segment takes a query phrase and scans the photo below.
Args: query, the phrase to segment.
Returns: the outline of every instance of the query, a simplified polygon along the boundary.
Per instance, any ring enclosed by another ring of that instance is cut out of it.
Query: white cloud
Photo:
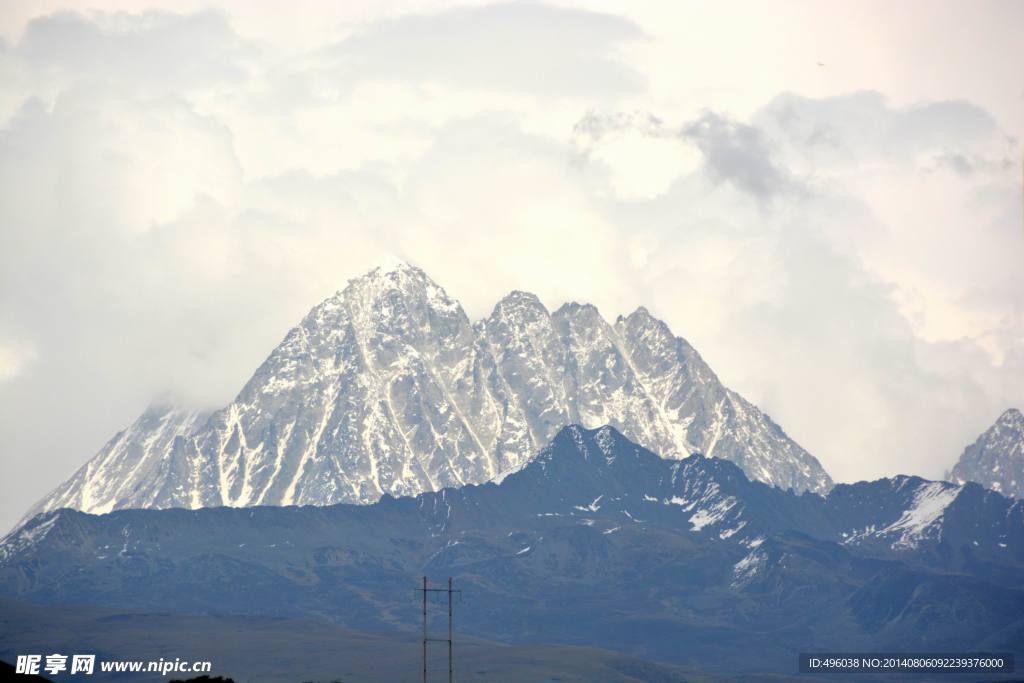
[[[613,15],[533,2],[509,2],[473,7],[460,7],[430,14],[415,14],[375,21],[357,29],[338,44],[324,49],[321,55],[326,73],[341,81],[373,80],[452,84],[468,88],[515,91],[551,97],[632,93],[644,88],[644,77],[622,60],[618,52],[623,43],[644,39],[644,33],[629,20]]]
[[[618,197],[628,200],[651,199],[667,191],[673,182],[679,177],[695,171],[701,163],[702,157],[697,145],[679,135],[658,118],[648,113],[639,111],[626,114],[614,112],[602,114],[591,110],[573,126],[572,145],[581,165],[602,164],[611,190]]]
[[[62,11],[30,19],[13,52],[41,70],[44,76],[54,71],[59,76],[121,83],[130,82],[137,86],[165,89],[205,86],[246,79],[249,69],[247,62],[256,56],[256,47],[236,36],[224,14],[211,11],[183,15],[150,10],[141,14],[97,13],[88,16],[72,11]]]
[[[789,93],[776,97],[756,114],[755,123],[788,145],[807,162],[820,166],[841,166],[878,160],[910,161],[923,150],[943,149],[948,154],[974,148],[979,141],[988,141],[997,131],[997,125],[991,115],[976,105],[964,100],[927,102],[901,107],[891,107],[878,91],[861,91],[850,95],[813,99]]]

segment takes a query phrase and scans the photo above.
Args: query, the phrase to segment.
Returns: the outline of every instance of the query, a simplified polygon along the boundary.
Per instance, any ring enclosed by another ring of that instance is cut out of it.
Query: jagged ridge
[[[64,507],[100,512],[129,507],[180,507],[368,503],[384,494],[407,495],[487,480],[520,466],[567,424],[614,425],[631,438],[666,457],[679,458],[697,452],[733,460],[751,477],[782,488],[825,493],[833,484],[819,463],[754,406],[722,385],[695,349],[642,307],[609,325],[593,306],[568,303],[551,314],[534,295],[515,291],[500,301],[488,318],[471,324],[461,306],[417,268],[403,264],[390,270],[376,269],[312,309],[257,370],[231,404],[209,415],[152,409],[30,513]]]

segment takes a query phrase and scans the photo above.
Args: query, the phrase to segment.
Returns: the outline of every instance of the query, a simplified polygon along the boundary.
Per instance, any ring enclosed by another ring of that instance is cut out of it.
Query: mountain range
[[[535,295],[516,291],[499,301],[487,318],[472,323],[460,305],[416,266],[403,265],[370,271],[312,309],[260,366],[229,405],[207,414],[154,405],[125,431],[118,433],[68,480],[30,510],[23,522],[39,512],[67,508],[100,513],[123,508],[146,508],[373,503],[383,495],[404,496],[485,481],[518,468],[568,423],[594,427],[609,423],[640,444],[672,459],[696,452],[735,461],[751,478],[785,489],[826,493],[833,483],[820,464],[759,409],[723,385],[695,349],[642,307],[609,324],[593,306],[569,303],[550,313]]]
[[[789,491],[750,480],[735,463],[714,457],[661,458],[609,427],[592,430],[574,426],[564,428],[524,466],[492,482],[398,498],[386,495],[372,505],[131,510],[94,515],[66,509],[40,514],[0,542],[0,595],[39,603],[92,604],[178,612],[318,618],[361,630],[412,630],[418,625],[418,607],[411,593],[418,576],[453,577],[466,599],[457,610],[460,633],[512,643],[555,643],[601,647],[707,671],[770,672],[792,671],[799,651],[1022,651],[1024,642],[1024,504],[972,483],[959,485],[905,476],[833,487],[826,496]]]

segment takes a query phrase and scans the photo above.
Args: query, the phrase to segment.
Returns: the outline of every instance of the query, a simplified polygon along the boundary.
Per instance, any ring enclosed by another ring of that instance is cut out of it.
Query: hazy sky
[[[0,528],[7,527],[158,397],[207,408],[225,404],[306,309],[383,259],[403,258],[419,265],[479,318],[510,289],[533,290],[552,308],[569,299],[595,303],[608,319],[645,305],[697,348],[727,384],[762,406],[840,482],[904,472],[939,477],[968,443],[1010,405],[1024,407],[1024,149],[1024,2],[638,2],[465,4],[437,2],[66,2],[5,0],[0,11]]]

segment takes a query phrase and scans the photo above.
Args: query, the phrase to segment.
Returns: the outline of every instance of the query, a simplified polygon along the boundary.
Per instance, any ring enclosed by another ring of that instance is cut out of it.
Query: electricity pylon
[[[448,588],[429,588],[428,579],[424,575],[422,588],[415,589],[415,592],[422,593],[422,616],[423,622],[422,653],[423,657],[422,670],[423,683],[427,683],[427,642],[446,642],[448,646],[448,683],[454,683],[453,652],[453,594],[461,594],[461,590],[453,590],[452,577],[448,578]],[[428,637],[427,618],[427,601],[428,593],[447,593],[448,607],[448,638],[432,638]]]

